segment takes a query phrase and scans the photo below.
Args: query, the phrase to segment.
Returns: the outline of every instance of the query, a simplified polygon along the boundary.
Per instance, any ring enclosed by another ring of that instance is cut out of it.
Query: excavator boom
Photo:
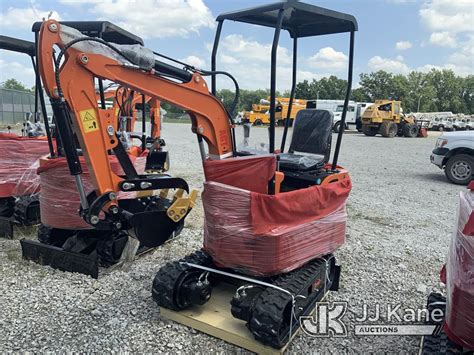
[[[112,81],[155,99],[163,100],[186,110],[191,117],[192,123],[192,131],[208,143],[210,159],[222,159],[233,155],[231,129],[229,118],[225,109],[219,100],[210,94],[205,81],[201,74],[187,72],[156,61],[152,67],[144,68],[131,63],[123,53],[114,57],[104,54],[110,52],[117,54],[120,50],[110,50],[111,45],[98,44],[91,38],[80,36],[83,40],[74,45],[69,46],[62,39],[64,31],[71,32],[71,28],[66,28],[54,20],[48,20],[42,26],[39,40],[40,70],[46,90],[51,98],[65,101],[70,111],[74,129],[97,187],[98,194],[120,190],[119,185],[122,179],[112,173],[108,162],[107,151],[117,149],[118,142],[112,124],[112,112],[98,108],[93,81],[94,77]],[[64,53],[65,60],[58,73],[54,71],[53,46],[61,48]],[[81,42],[91,42],[95,47],[94,52],[81,51]],[[165,77],[162,73],[176,76],[179,75],[183,82],[174,81]]]
[[[223,159],[234,155],[230,121],[228,113],[220,101],[210,94],[205,80],[200,72],[180,69],[156,60],[154,54],[140,45],[117,45],[83,35],[79,32],[54,20],[48,20],[42,24],[39,35],[38,50],[39,69],[46,91],[51,98],[52,106],[71,175],[75,178],[81,202],[80,214],[84,220],[98,230],[135,230],[135,236],[146,246],[158,246],[181,229],[183,220],[192,207],[197,194],[191,192],[188,198],[183,196],[183,191],[190,192],[187,183],[182,179],[163,174],[139,175],[130,159],[117,131],[117,117],[116,108],[102,108],[98,105],[94,82],[95,78],[112,81],[137,97],[146,96],[154,108],[150,114],[155,117],[152,135],[159,134],[159,111],[159,101],[166,101],[187,111],[192,121],[192,131],[197,134],[202,159]],[[118,192],[137,192],[138,196],[153,195],[154,190],[168,191],[168,189],[178,190],[172,199],[161,198],[149,209],[140,199],[118,200]],[[82,169],[76,144],[76,137],[91,176],[95,191],[87,194],[81,180]],[[109,153],[114,153],[124,173],[119,176],[111,169]],[[205,150],[204,141],[208,144],[208,155]],[[61,50],[54,53],[55,47]]]

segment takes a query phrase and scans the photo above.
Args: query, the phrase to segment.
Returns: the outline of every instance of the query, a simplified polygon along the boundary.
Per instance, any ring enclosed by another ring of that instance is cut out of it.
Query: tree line
[[[384,71],[360,74],[359,86],[351,91],[351,100],[359,102],[373,102],[377,99],[386,99],[402,101],[402,106],[406,112],[426,112],[449,111],[456,113],[474,114],[474,75],[470,75],[464,78],[457,75],[451,70],[440,70],[434,69],[427,73],[412,71],[408,75],[394,74]],[[344,100],[348,81],[330,75],[319,80],[314,79],[310,82],[305,80],[296,84],[295,97],[299,99],[313,99]],[[240,89],[240,99],[234,113],[246,110],[251,110],[252,104],[269,97],[270,91],[266,89],[249,90]],[[235,93],[228,89],[222,89],[217,92],[218,97],[228,109],[232,104]],[[14,79],[9,79],[0,85],[5,88],[27,91],[32,91]],[[182,110],[169,104],[162,104],[169,113],[182,113]],[[277,92],[277,96],[290,97],[290,91]]]
[[[359,86],[351,91],[351,100],[358,102],[373,102],[377,99],[386,99],[402,101],[402,106],[406,112],[431,112],[450,111],[457,113],[474,114],[474,75],[470,75],[464,78],[456,75],[452,70],[440,70],[434,69],[427,73],[412,71],[408,75],[394,74],[383,71],[360,74]],[[317,80],[313,79],[312,82],[304,81],[297,84],[295,97],[305,99],[344,99],[347,81],[333,76]]]
[[[474,114],[474,75],[470,75],[464,78],[457,75],[451,70],[440,70],[434,69],[427,73],[413,71],[407,75],[397,74],[381,71],[360,74],[359,86],[351,91],[351,100],[358,102],[373,102],[377,99],[385,99],[401,101],[405,112],[432,112],[449,111],[456,113]],[[298,83],[295,90],[295,97],[299,99],[344,100],[348,81],[330,75],[319,80],[313,79],[310,83],[307,79]],[[252,103],[258,103],[260,99],[269,97],[269,90],[240,90],[240,100],[236,111],[250,110]],[[218,96],[223,102],[228,108],[232,102],[235,93],[230,90],[225,89],[218,91]],[[277,92],[277,96],[290,97],[290,92],[286,91],[281,94]]]

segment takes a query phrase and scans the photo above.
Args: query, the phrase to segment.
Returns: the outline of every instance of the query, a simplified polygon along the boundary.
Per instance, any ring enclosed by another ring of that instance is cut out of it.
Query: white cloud
[[[231,34],[224,38],[221,43],[222,49],[225,55],[231,55],[236,59],[244,58],[254,60],[261,62],[269,63],[271,55],[271,43],[261,43],[252,39],[248,39],[241,35],[235,34]],[[277,52],[277,60],[278,64],[288,64],[293,62],[287,48],[279,46]]]
[[[459,50],[451,54],[448,58],[448,65],[458,74],[463,76],[470,75],[474,74],[474,35],[470,35],[467,41],[460,43]]]
[[[429,42],[431,44],[443,47],[448,47],[453,48],[457,46],[456,40],[454,36],[450,32],[444,31],[442,32],[433,32],[430,36]]]
[[[412,43],[408,41],[401,41],[397,42],[395,47],[396,47],[397,50],[406,50],[410,48],[412,48]]]
[[[12,61],[8,60],[0,59],[0,82],[3,82],[11,78],[13,78],[29,87],[33,86],[35,82],[35,74],[32,66],[27,66],[17,61]]]
[[[10,7],[5,11],[3,8],[0,14],[0,24],[2,28],[9,27],[14,28],[18,30],[31,30],[32,24],[37,21],[41,21],[44,19],[52,18],[60,21],[60,16],[56,11],[48,10],[41,10],[33,6],[26,8],[18,8]]]
[[[379,56],[375,56],[370,58],[368,64],[369,69],[373,71],[377,71],[382,70],[393,73],[398,74],[406,74],[410,72],[410,68],[401,60],[385,58]]]
[[[426,65],[421,66],[416,69],[417,71],[425,73],[429,72],[434,69],[438,70],[442,70],[443,68],[444,67],[428,64],[424,64]]]
[[[93,4],[90,12],[101,19],[109,20],[137,35],[147,38],[186,37],[193,33],[198,33],[201,28],[214,28],[215,21],[210,9],[204,4],[203,0],[142,0],[138,2],[129,0],[104,0],[99,2],[93,1],[80,1],[81,5],[88,2]],[[65,1],[76,3],[71,0],[62,0]]]
[[[220,61],[221,59],[222,63],[229,64],[235,64],[239,63],[239,60],[231,56],[223,54],[220,55]]]
[[[436,32],[448,31],[453,33],[466,32],[473,32],[474,15],[473,4],[472,0],[431,0],[424,3],[419,11],[422,23],[431,31]]]
[[[474,25],[474,4],[473,0],[425,0],[419,12],[421,20],[425,27],[432,32],[429,39],[429,44],[439,46],[451,48],[458,48],[457,51],[451,53],[448,57],[446,63],[440,66],[435,66],[428,64],[420,68],[426,70],[432,68],[451,69],[457,74],[463,76],[473,74],[474,70]],[[422,45],[427,44],[423,41]]]
[[[348,57],[344,53],[336,51],[331,47],[326,47],[319,50],[316,54],[312,56],[308,59],[308,63],[311,67],[334,71],[339,71],[345,69],[347,66]]]
[[[92,4],[96,4],[102,2],[102,0],[59,0],[60,3],[67,5],[75,5]]]
[[[218,58],[218,69],[227,71],[233,75],[237,80],[241,88],[248,89],[265,89],[270,87],[270,69],[271,43],[259,42],[251,38],[236,34],[232,34],[223,38],[220,45],[220,52]],[[280,46],[278,49],[277,64],[277,90],[283,91],[291,88],[292,70],[292,59],[289,50],[285,47]],[[307,80],[311,81],[314,78],[318,79],[329,74],[325,72],[317,74],[307,69],[308,58],[300,57],[300,65],[297,72],[297,81]],[[234,89],[231,81],[221,76],[218,76],[218,87]],[[210,52],[212,46],[207,46]]]
[[[193,55],[191,55],[181,60],[182,61],[190,65],[201,69],[205,67],[205,60]]]

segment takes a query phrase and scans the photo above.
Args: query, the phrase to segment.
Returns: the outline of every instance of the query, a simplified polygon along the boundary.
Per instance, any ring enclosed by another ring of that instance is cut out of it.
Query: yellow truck
[[[268,100],[262,99],[259,104],[252,104],[252,111],[245,111],[243,114],[243,123],[249,123],[255,125],[270,124],[270,117],[269,113],[270,107],[270,103]],[[287,116],[289,107],[290,99],[288,98],[276,98],[275,115],[276,125],[283,125]],[[293,120],[296,116],[297,112],[307,107],[307,100],[298,99],[294,99],[291,112],[290,120]]]

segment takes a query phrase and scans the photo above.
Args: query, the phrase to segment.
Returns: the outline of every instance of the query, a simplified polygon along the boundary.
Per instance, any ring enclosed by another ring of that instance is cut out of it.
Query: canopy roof
[[[143,39],[108,21],[60,21],[60,23],[78,30],[85,35],[92,37],[99,37],[108,42],[111,42],[119,44],[138,44],[143,45]],[[42,22],[37,22],[33,24],[32,32],[39,32]]]
[[[282,9],[285,11],[282,28],[288,31],[292,38],[298,38],[348,32],[357,31],[358,27],[356,19],[351,15],[300,2],[296,0],[289,0],[276,3],[222,14],[217,17],[217,21],[230,20],[276,28],[278,12]]]

